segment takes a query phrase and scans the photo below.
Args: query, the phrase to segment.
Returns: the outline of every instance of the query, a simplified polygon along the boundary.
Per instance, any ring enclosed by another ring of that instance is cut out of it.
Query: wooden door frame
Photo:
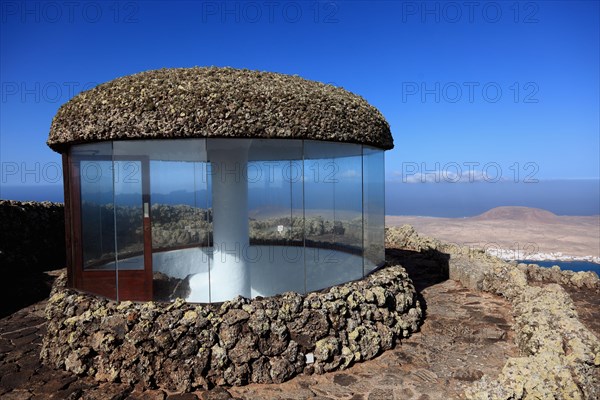
[[[149,157],[145,156],[133,155],[129,156],[69,156],[63,157],[63,163],[69,169],[65,175],[65,206],[69,202],[68,215],[70,228],[66,237],[71,256],[69,263],[70,283],[72,287],[121,301],[127,300],[148,301],[153,299],[152,244],[152,237]],[[83,268],[81,198],[81,187],[80,164],[83,161],[140,161],[141,165],[142,213],[143,244],[144,254],[144,271],[132,270],[84,270]]]

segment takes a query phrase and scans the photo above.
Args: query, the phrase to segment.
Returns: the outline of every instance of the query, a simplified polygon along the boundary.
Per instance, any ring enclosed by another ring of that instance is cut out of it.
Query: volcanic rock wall
[[[10,200],[0,200],[0,265],[7,270],[12,267],[38,271],[44,271],[65,267],[64,205],[60,203],[40,202],[22,202]]]
[[[0,200],[0,272],[2,276],[0,283],[0,318],[44,298],[49,294],[50,288],[49,284],[50,278],[42,272],[65,267],[64,204],[45,202],[24,202],[8,200]]]
[[[600,398],[600,341],[579,319],[572,300],[560,284],[570,288],[584,288],[600,293],[600,280],[594,272],[577,272],[546,269],[533,265],[510,263],[486,254],[483,250],[462,249],[456,246],[448,245],[437,240],[418,235],[413,227],[406,225],[400,228],[388,229],[386,239],[390,242],[412,250],[438,252],[448,255],[449,278],[457,280],[469,288],[501,295],[512,303],[517,344],[523,356],[509,359],[496,379],[485,376],[466,391],[466,398],[482,400],[495,399],[596,399]]]
[[[219,305],[202,305],[186,303],[180,299],[172,303],[119,303],[66,289],[64,275],[56,282],[46,310],[48,325],[41,355],[45,363],[79,374],[92,376],[99,380],[141,384],[147,387],[161,387],[169,390],[184,391],[216,385],[242,385],[248,383],[280,383],[299,373],[321,373],[344,369],[356,362],[371,359],[396,344],[398,340],[416,331],[421,320],[422,312],[414,287],[404,268],[391,265],[361,280],[305,295],[290,292],[273,297],[250,300],[239,297]]]

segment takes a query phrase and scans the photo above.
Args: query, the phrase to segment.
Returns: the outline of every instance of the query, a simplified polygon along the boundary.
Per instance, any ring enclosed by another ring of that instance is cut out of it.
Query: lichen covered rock
[[[179,299],[169,303],[116,302],[67,289],[64,274],[56,280],[46,310],[48,325],[41,354],[42,360],[47,364],[82,375],[92,376],[101,381],[118,381],[150,387],[160,387],[173,391],[187,391],[212,385],[243,385],[249,383],[280,383],[304,371],[320,373],[348,368],[355,362],[371,359],[384,351],[393,347],[398,340],[417,330],[423,315],[414,287],[402,266],[391,266],[382,269],[361,280],[304,296],[296,293],[286,293],[274,297],[251,300],[239,297],[221,304],[203,305],[191,304]],[[307,366],[305,356],[311,352],[315,362]]]

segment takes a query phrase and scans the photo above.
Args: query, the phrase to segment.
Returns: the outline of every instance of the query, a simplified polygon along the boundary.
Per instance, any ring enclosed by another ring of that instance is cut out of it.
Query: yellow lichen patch
[[[198,316],[197,312],[190,310],[185,312],[183,317],[182,318],[183,321],[195,321],[198,317]]]

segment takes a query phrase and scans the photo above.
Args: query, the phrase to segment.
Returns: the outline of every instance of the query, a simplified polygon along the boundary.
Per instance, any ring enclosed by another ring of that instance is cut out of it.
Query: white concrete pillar
[[[243,140],[219,140],[224,144],[209,150],[208,155],[212,165],[213,240],[213,255],[210,268],[210,290],[212,302],[219,302],[229,300],[239,295],[251,298],[250,266],[244,256],[249,245],[248,202],[247,166],[249,141]]]

